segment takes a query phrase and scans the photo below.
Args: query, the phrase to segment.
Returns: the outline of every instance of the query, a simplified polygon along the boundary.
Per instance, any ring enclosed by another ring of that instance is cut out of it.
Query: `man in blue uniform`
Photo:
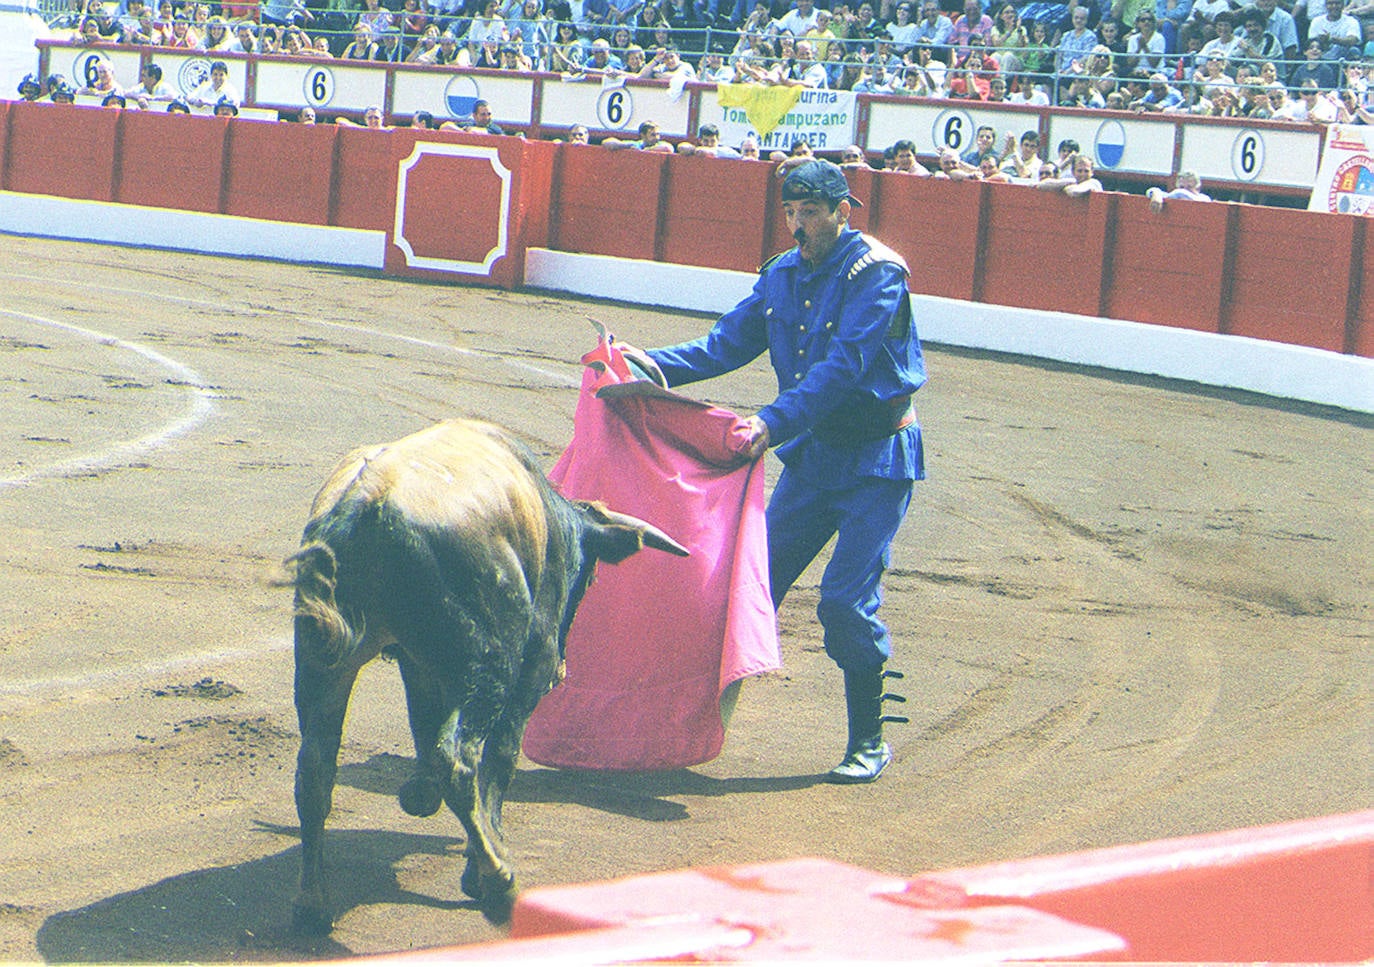
[[[887,629],[878,617],[881,575],[890,562],[890,546],[909,505],[915,480],[924,478],[921,434],[912,405],[912,394],[926,381],[921,349],[912,322],[905,261],[888,247],[847,227],[854,200],[841,169],[819,159],[797,166],[782,182],[782,208],[797,246],[765,263],[751,294],[697,340],[648,352],[673,387],[735,370],[768,351],[779,382],[778,398],[750,418],[752,457],[775,445],[785,468],[775,488],[767,512],[771,587],[775,607],[833,535],[837,540],[822,579],[818,612],[827,652],[844,672],[849,734],[844,760],[826,776],[833,783],[862,783],[876,780],[893,756],[882,735],[882,722],[906,719],[882,715],[883,690],[884,677],[901,677],[883,668],[892,650]]]

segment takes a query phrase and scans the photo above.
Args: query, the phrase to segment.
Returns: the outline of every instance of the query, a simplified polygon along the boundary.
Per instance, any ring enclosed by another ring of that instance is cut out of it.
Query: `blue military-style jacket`
[[[809,272],[795,247],[766,263],[750,295],[721,317],[706,336],[680,345],[649,351],[672,387],[712,377],[741,367],[768,350],[779,384],[779,396],[759,412],[785,465],[820,487],[842,487],[862,476],[911,481],[924,478],[921,432],[910,409],[910,397],[926,380],[920,344],[911,317],[906,266],[900,256],[874,239],[846,227],[826,260]]]

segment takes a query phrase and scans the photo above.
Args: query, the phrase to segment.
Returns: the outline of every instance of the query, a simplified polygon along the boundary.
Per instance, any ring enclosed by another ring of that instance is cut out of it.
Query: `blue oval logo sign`
[[[1110,120],[1102,123],[1096,132],[1094,150],[1098,165],[1105,168],[1115,168],[1122,162],[1126,146],[1126,131],[1120,121]]]
[[[476,81],[472,76],[458,75],[451,79],[444,91],[444,106],[448,114],[454,118],[465,118],[472,116],[476,101],[480,99],[480,92]]]

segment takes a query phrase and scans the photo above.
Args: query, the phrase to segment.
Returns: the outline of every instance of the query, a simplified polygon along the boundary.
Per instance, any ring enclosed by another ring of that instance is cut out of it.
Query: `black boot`
[[[906,717],[882,715],[882,700],[905,701],[900,695],[883,694],[883,680],[888,677],[901,678],[900,673],[885,671],[880,667],[859,671],[843,670],[848,717],[848,742],[844,760],[827,774],[827,781],[840,784],[861,784],[876,781],[892,758],[891,750],[883,739],[882,728],[883,721],[906,722]]]

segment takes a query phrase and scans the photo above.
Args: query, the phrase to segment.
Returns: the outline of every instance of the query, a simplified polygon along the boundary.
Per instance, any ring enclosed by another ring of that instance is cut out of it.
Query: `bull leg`
[[[460,882],[463,892],[479,902],[490,917],[500,919],[509,914],[508,895],[513,896],[513,877],[499,847],[499,837],[491,827],[481,792],[484,786],[481,776],[487,740],[480,725],[456,712],[445,728],[445,738],[454,741],[454,764],[447,803],[462,824],[467,835],[466,864]]]
[[[490,847],[498,862],[496,874],[482,878],[482,900],[488,916],[500,921],[508,919],[518,891],[504,836],[503,811],[505,796],[515,775],[527,722],[537,704],[553,685],[559,664],[556,638],[541,639],[536,636],[529,654],[522,665],[519,681],[510,696],[510,701],[497,719],[484,745],[478,776],[479,800],[490,831]]]
[[[295,780],[295,800],[301,828],[302,868],[299,892],[293,906],[293,922],[297,930],[325,935],[332,927],[332,918],[328,911],[325,884],[323,845],[323,828],[331,807],[344,720],[349,699],[358,671],[356,667],[328,670],[303,669],[298,666],[295,681],[295,699],[301,736]]]
[[[412,816],[425,817],[434,815],[443,803],[443,794],[452,770],[452,755],[445,752],[440,743],[440,732],[447,716],[440,690],[428,670],[419,666],[402,651],[397,657],[406,694],[408,715],[416,753],[414,774],[399,788],[398,799],[403,810]]]

